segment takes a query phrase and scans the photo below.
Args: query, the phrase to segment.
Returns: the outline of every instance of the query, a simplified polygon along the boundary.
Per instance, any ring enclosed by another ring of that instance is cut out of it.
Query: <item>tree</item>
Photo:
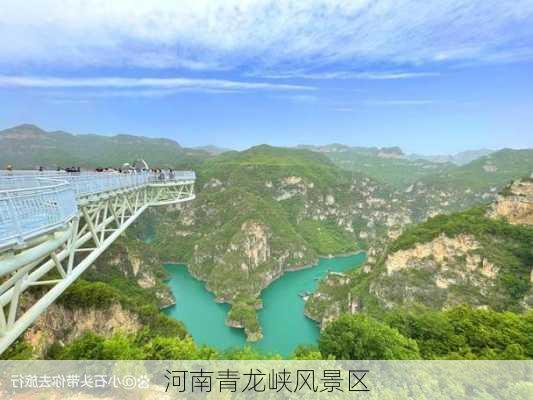
[[[197,346],[191,337],[187,337],[183,339],[163,337],[157,337],[144,346],[144,350],[146,359],[157,360],[170,360],[168,359],[179,360],[208,359],[216,358],[217,354],[215,350],[205,346]]]
[[[321,335],[319,341],[319,349],[324,357],[333,356],[337,359],[365,360],[396,359],[419,359],[420,357],[416,342],[403,336],[396,330],[366,315],[352,315],[346,314],[330,324]]]
[[[102,353],[105,339],[101,336],[99,336],[91,332],[88,332],[73,342],[65,348],[59,358],[66,360],[96,360],[103,359]]]

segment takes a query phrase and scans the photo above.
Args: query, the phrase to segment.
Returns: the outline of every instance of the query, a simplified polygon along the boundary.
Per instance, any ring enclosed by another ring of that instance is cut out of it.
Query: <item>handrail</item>
[[[25,191],[44,190],[58,187],[69,183],[65,180],[55,178],[41,177],[31,177],[28,179],[21,180],[19,176],[15,177],[0,177],[0,195],[10,193],[22,192]],[[7,184],[12,182],[16,188],[12,189],[3,189]],[[17,188],[22,184],[27,182],[32,184],[27,187]],[[36,187],[35,184],[43,182],[49,184],[44,186],[40,185]]]
[[[8,178],[2,177],[0,181],[0,188],[4,188],[9,184],[27,185],[29,187],[5,189],[0,191],[0,248],[22,243],[27,240],[63,225],[77,214],[77,206],[74,191],[68,182],[54,179],[36,177],[32,180],[28,178],[21,181],[17,178]]]
[[[78,200],[91,196],[114,190],[126,189],[165,182],[178,182],[195,180],[196,176],[193,171],[182,171],[158,173],[140,172],[142,173],[94,172],[70,173],[59,172],[40,175],[38,171],[27,171],[28,174],[18,173],[12,174],[13,171],[0,171],[0,250],[7,247],[22,243],[32,238],[54,230],[63,225],[78,214]]]

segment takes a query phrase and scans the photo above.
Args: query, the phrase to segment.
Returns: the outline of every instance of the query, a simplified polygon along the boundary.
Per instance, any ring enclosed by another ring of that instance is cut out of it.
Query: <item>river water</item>
[[[341,272],[360,266],[365,258],[364,252],[359,254],[320,259],[318,264],[310,268],[286,273],[262,292],[263,308],[258,313],[264,336],[262,340],[249,345],[266,353],[277,353],[286,357],[300,344],[316,344],[319,334],[318,324],[304,316],[304,302],[300,294],[315,290],[318,280],[330,271]],[[213,294],[206,290],[203,282],[197,280],[190,275],[184,264],[166,264],[165,268],[171,277],[167,283],[176,299],[176,305],[163,310],[167,315],[183,322],[197,343],[206,344],[221,350],[247,345],[243,329],[229,328],[224,324],[229,305],[215,303]]]

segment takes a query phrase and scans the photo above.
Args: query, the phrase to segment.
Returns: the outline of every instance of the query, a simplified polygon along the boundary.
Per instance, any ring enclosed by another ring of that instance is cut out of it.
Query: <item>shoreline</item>
[[[367,252],[364,250],[357,250],[357,251],[335,255],[319,255],[317,259],[312,263],[293,266],[283,270],[274,276],[272,280],[257,293],[256,294],[257,298],[261,296],[262,291],[269,287],[273,283],[282,277],[286,272],[296,272],[312,268],[318,266],[320,259],[328,260],[333,258],[354,256]],[[215,296],[215,302],[221,304],[225,303],[231,306],[229,302],[219,298],[208,285],[207,282],[195,275],[191,270],[186,262],[172,261],[162,261],[162,265],[181,265],[185,266],[192,277],[197,280],[204,283],[205,289]],[[176,304],[165,307],[168,308]],[[362,262],[366,261],[366,259]]]
[[[322,259],[328,260],[339,257],[344,257],[355,256],[364,253],[368,253],[364,250],[358,250],[353,252],[343,253],[335,255],[319,255],[317,259],[313,263],[298,265],[285,269],[280,273],[275,275],[272,280],[257,293],[256,292],[256,297],[260,299],[262,304],[261,293],[273,283],[283,277],[285,273],[296,272],[316,267]],[[209,287],[206,282],[191,272],[191,271],[187,263],[182,261],[161,261],[162,265],[184,266],[193,278],[203,283],[206,290],[214,295],[216,304],[228,304],[231,308],[231,303],[222,299],[217,297],[215,293]],[[161,312],[177,305],[174,297],[174,302],[159,308]],[[305,314],[305,308],[304,310],[304,315],[310,319],[318,323],[320,323]],[[163,284],[167,282],[172,278],[163,279]],[[235,329],[245,329],[243,327]],[[363,262],[363,264],[366,260],[366,257]],[[329,273],[328,271],[325,276]]]
[[[272,277],[272,278],[255,296],[262,301],[261,295],[263,291],[287,273],[301,271],[317,267],[321,259],[328,260],[336,258],[340,258],[360,255],[361,253],[366,254],[366,251],[362,250],[357,250],[357,251],[335,255],[321,255],[311,263],[308,263],[300,265],[296,265],[286,269],[284,269]],[[187,263],[175,261],[164,261],[162,265],[170,265],[182,267],[185,267],[192,278],[200,282],[202,282],[205,290],[214,296],[214,302],[220,304],[228,304],[231,308],[231,303],[224,299],[218,298],[208,285],[207,282],[197,276],[192,272]],[[316,323],[318,328],[320,329],[320,322],[310,317],[306,312],[304,306],[304,316],[310,320]],[[160,309],[162,311],[177,305],[176,301],[175,303]],[[229,326],[235,329],[245,329],[244,325],[243,327]],[[360,264],[362,265],[366,259]],[[330,272],[326,272],[325,276]],[[170,278],[164,281],[167,282]]]

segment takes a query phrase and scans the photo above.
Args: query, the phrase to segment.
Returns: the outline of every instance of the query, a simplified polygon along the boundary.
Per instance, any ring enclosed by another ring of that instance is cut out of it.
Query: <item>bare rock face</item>
[[[42,358],[48,347],[52,344],[58,342],[67,343],[81,336],[86,332],[92,332],[107,337],[119,331],[126,334],[134,333],[140,330],[142,326],[137,315],[125,309],[118,303],[117,303],[106,309],[84,308],[68,309],[61,305],[54,304],[50,306],[46,312],[40,316],[32,327],[25,332],[24,339],[34,347],[34,353],[38,358]]]
[[[344,312],[357,313],[360,307],[359,300],[351,295],[350,288],[353,282],[350,277],[342,273],[329,272],[321,281],[319,289],[304,299],[306,301],[305,310],[305,315],[311,319],[318,321],[322,330],[331,322],[338,318]]]
[[[533,181],[527,180],[514,182],[502,195],[498,196],[496,201],[489,210],[488,215],[493,218],[504,217],[510,224],[518,224],[533,225]]]
[[[161,268],[161,261],[157,255],[150,249],[140,243],[129,244],[126,242],[121,241],[114,244],[114,246],[107,252],[91,267],[91,271],[96,273],[106,275],[109,270],[118,271],[125,277],[132,280],[135,284],[144,289],[153,290],[161,308],[167,307],[174,304],[175,300],[170,290],[166,285],[162,284],[158,272]]]
[[[329,206],[330,206],[334,204],[335,204],[335,199],[333,195],[327,195],[325,199],[325,204]]]
[[[289,176],[284,178],[280,181],[279,185],[276,189],[277,194],[274,197],[276,201],[280,201],[287,200],[299,195],[306,195],[309,189],[313,187],[313,183],[307,184],[301,177],[297,176]],[[266,185],[267,187],[272,188],[272,182],[269,181],[270,185]]]
[[[382,303],[386,307],[405,302],[417,302],[437,308],[443,308],[464,302],[479,306],[485,306],[485,298],[488,294],[497,291],[497,280],[500,267],[495,265],[480,254],[482,246],[472,235],[462,234],[450,238],[442,234],[429,242],[417,244],[409,249],[397,251],[388,255],[384,264],[385,268],[382,274],[375,279],[370,288],[370,292],[374,294]],[[469,288],[465,293],[460,289],[465,287]]]
[[[498,170],[496,166],[492,164],[488,163],[483,166],[483,170],[486,172],[496,172]]]
[[[243,249],[244,253],[248,259],[248,264],[251,268],[255,268],[270,259],[270,249],[269,240],[270,234],[267,227],[254,221],[248,221],[242,225],[241,229],[244,235],[244,239],[241,248]]]
[[[478,249],[480,246],[473,236],[462,234],[450,239],[444,235],[441,235],[429,243],[418,244],[413,248],[405,250],[401,250],[388,255],[385,264],[387,272],[389,276],[398,271],[409,268],[415,265],[419,261],[431,257],[440,265],[446,268],[450,261],[462,257],[466,259],[466,268],[471,271],[476,269],[481,260],[472,253],[472,251]],[[491,269],[488,265],[485,269],[487,274],[491,274]]]

